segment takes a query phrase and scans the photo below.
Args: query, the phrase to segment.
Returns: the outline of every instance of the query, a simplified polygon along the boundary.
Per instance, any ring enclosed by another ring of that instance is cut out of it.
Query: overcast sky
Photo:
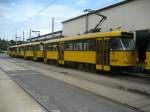
[[[62,25],[61,22],[67,19],[83,14],[83,10],[88,8],[89,9],[98,9],[121,1],[123,0],[57,0],[51,5],[47,8],[48,4],[55,0],[0,0],[0,37],[11,40],[9,39],[15,39],[15,33],[19,34],[18,35],[18,36],[22,36],[22,31],[25,31],[25,37],[26,39],[29,38],[29,31],[30,27],[34,30],[40,30],[41,32],[41,34],[50,33],[51,31],[51,18],[54,17],[55,19],[55,31],[61,30],[62,29]],[[35,36],[34,34],[31,36]],[[40,12],[40,13],[37,12],[41,11]]]

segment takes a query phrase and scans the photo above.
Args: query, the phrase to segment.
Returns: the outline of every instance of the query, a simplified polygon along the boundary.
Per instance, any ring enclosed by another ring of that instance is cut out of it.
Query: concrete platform
[[[0,112],[48,112],[43,108],[35,101],[22,89],[14,82],[3,72],[0,69]]]

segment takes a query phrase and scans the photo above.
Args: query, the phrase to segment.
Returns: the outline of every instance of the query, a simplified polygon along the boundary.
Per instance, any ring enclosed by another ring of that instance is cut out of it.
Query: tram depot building
[[[116,4],[96,10],[96,13],[99,13],[106,16],[107,18],[100,27],[101,27],[101,31],[108,31],[111,29],[121,28],[122,29],[128,31],[132,31],[136,32],[135,35],[137,42],[137,47],[140,52],[144,52],[140,54],[142,54],[144,53],[146,49],[147,39],[150,38],[150,0],[126,0]],[[89,31],[95,27],[99,22],[101,18],[97,15],[92,13],[87,13],[80,16],[72,18],[68,20],[62,22],[63,24],[63,35],[66,36],[73,36],[83,34],[88,31]],[[142,55],[138,57],[143,61],[145,57],[145,56]]]

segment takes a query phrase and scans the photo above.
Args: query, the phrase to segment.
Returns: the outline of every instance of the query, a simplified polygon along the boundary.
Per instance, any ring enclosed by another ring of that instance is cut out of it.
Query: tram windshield
[[[148,42],[148,45],[147,50],[150,51],[150,42]]]
[[[111,41],[111,49],[114,50],[135,50],[135,43],[133,39],[134,38],[113,38]]]

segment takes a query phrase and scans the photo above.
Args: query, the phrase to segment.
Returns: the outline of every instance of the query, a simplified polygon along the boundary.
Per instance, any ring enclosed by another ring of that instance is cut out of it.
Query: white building
[[[124,29],[128,31],[134,31],[138,30],[149,29],[150,27],[150,0],[128,0],[121,2],[98,10],[97,11],[97,12],[106,16],[108,16],[107,17],[106,21],[102,24],[101,29],[102,27],[102,31],[107,31],[111,29],[111,28],[113,29],[118,27],[122,27]],[[94,14],[92,14],[88,13],[65,21],[63,23],[63,35],[66,36],[72,36],[80,34],[84,34],[87,30],[93,29],[99,21],[100,19],[100,17]]]

